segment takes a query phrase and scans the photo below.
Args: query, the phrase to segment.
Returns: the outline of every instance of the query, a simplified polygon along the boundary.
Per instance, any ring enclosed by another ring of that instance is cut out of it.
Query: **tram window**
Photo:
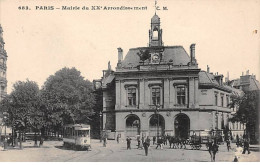
[[[82,130],[78,131],[78,137],[89,137],[89,131],[87,130]]]

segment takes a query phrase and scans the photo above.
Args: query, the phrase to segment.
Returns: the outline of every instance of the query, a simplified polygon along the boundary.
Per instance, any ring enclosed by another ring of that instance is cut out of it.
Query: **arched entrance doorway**
[[[127,115],[126,122],[126,136],[135,136],[140,134],[140,120],[138,116],[134,115],[129,115],[128,117]]]
[[[174,123],[175,131],[175,135],[176,137],[185,138],[189,138],[190,128],[190,120],[188,116],[184,114],[178,114],[176,118],[175,119]]]
[[[153,114],[150,119],[149,126],[149,135],[152,136],[160,136],[164,135],[165,127],[165,122],[163,116],[159,114]]]

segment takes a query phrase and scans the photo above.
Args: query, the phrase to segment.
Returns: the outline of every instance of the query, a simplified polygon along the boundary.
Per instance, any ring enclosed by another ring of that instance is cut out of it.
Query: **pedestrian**
[[[153,136],[153,145],[155,145],[156,138],[157,137]]]
[[[238,162],[238,157],[236,155],[233,161],[234,162]]]
[[[229,152],[229,149],[231,149],[229,137],[226,141],[227,145],[227,149]]]
[[[157,141],[157,145],[156,150],[159,146],[161,150],[162,149],[163,149],[162,145],[163,141],[162,141],[161,137],[158,137]]]
[[[238,148],[239,146],[239,137],[240,136],[236,135],[236,144]]]
[[[150,141],[151,141],[148,135],[145,141],[148,145],[149,148],[150,145]]]
[[[106,147],[107,141],[106,135],[105,137],[104,135],[103,142],[103,147]]]
[[[144,143],[145,139],[144,135],[143,137],[142,135],[142,145]]]
[[[211,161],[214,161],[215,163],[216,152],[217,154],[218,150],[219,147],[215,138],[213,145],[212,143],[209,143],[209,152],[211,157]]]
[[[126,140],[127,142],[127,150],[130,149],[131,151],[131,141],[132,139],[128,136]]]
[[[119,145],[120,136],[118,133],[117,138],[117,142]]]
[[[141,148],[140,147],[140,143],[141,143],[140,139],[140,135],[137,135],[137,140],[138,144],[137,145],[137,149]]]
[[[246,154],[245,153],[247,150],[249,155],[250,154],[249,147],[249,143],[248,139],[245,139],[244,142],[244,146],[242,154]]]
[[[148,152],[149,144],[145,141],[143,144],[145,152],[145,155],[148,156]]]

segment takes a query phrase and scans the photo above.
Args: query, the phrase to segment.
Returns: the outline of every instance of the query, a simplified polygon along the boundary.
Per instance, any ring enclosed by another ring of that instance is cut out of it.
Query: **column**
[[[116,111],[118,109],[120,109],[120,104],[121,106],[120,102],[121,96],[120,84],[120,80],[116,80],[115,83],[116,81],[116,103],[115,107]]]
[[[170,97],[170,88],[169,79],[164,79],[164,83],[163,88],[164,93],[163,97],[165,97],[163,99],[164,103],[163,107],[165,108],[169,108],[169,104],[170,100],[169,101]]]

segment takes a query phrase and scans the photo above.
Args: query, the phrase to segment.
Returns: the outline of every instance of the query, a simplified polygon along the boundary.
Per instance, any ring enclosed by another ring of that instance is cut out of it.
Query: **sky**
[[[64,67],[75,67],[81,72],[82,76],[89,80],[98,79],[102,77],[102,70],[106,69],[108,61],[110,61],[113,69],[117,66],[117,48],[122,47],[124,57],[130,48],[141,47],[146,46],[149,41],[148,34],[151,19],[155,12],[154,5],[154,0],[34,0],[0,0],[0,23],[4,31],[3,36],[8,57],[7,66],[8,94],[12,91],[13,84],[17,81],[24,81],[27,79],[37,82],[40,87],[42,86],[48,77]],[[192,43],[196,43],[195,55],[200,68],[205,71],[208,64],[211,72],[226,75],[228,71],[230,79],[238,78],[249,69],[250,74],[255,74],[259,81],[260,29],[260,0],[173,0],[158,0],[157,4],[160,8],[167,7],[168,10],[157,10],[156,12],[161,19],[161,27],[163,30],[163,34],[162,38],[165,46],[182,45],[189,55],[189,48]],[[130,10],[132,11],[118,10],[36,10],[36,6],[53,6],[58,9],[64,6],[74,6],[83,7],[100,6],[115,7],[119,6],[134,7],[147,7],[147,10]],[[19,6],[27,6],[32,10],[19,10]]]

